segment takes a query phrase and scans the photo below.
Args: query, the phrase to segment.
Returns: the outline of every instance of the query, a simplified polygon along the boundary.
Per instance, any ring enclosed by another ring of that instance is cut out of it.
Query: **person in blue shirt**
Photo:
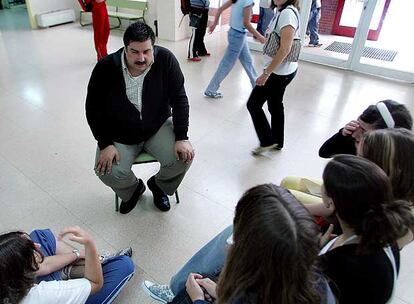
[[[255,29],[250,22],[251,18],[252,8],[254,4],[253,0],[227,0],[218,10],[213,23],[210,27],[209,32],[212,33],[218,23],[221,13],[228,8],[231,7],[230,28],[228,32],[228,45],[224,55],[214,75],[204,93],[204,96],[211,98],[220,98],[224,96],[218,91],[221,83],[230,72],[238,59],[239,59],[249,77],[252,86],[253,88],[256,84],[257,73],[253,64],[253,60],[246,41],[246,30],[255,36],[261,43],[265,43],[265,38]]]

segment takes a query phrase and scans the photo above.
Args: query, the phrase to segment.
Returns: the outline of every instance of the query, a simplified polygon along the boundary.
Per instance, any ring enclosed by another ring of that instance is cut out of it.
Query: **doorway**
[[[414,62],[411,57],[410,53],[414,45],[406,35],[408,29],[414,27],[414,19],[409,16],[414,10],[414,1],[398,0],[322,0],[322,12],[319,24],[319,32],[321,47],[317,48],[307,47],[309,38],[305,38],[301,59],[318,63],[325,64],[366,73],[383,76],[414,83]],[[307,24],[308,14],[302,13],[309,11],[312,0],[303,0],[302,7],[301,24]]]
[[[2,4],[3,9],[0,9],[0,31],[26,30],[31,29],[28,12],[27,9],[26,4],[24,0],[0,0]]]

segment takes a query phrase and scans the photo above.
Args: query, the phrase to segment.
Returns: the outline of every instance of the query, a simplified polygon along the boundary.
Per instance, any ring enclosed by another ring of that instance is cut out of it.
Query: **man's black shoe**
[[[147,182],[148,188],[152,191],[154,204],[158,209],[164,212],[169,211],[170,209],[170,204],[168,196],[156,185],[154,176],[152,176]]]
[[[142,194],[144,193],[146,189],[145,185],[142,180],[143,179],[138,179],[138,185],[132,196],[129,200],[124,202],[124,201],[121,202],[119,210],[121,214],[126,214],[133,210]]]

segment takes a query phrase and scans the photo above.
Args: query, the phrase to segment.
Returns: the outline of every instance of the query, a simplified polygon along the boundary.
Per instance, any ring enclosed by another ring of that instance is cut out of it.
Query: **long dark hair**
[[[39,252],[37,250],[33,242],[29,238],[27,234],[19,231],[6,233],[0,236],[0,299],[8,301],[7,303],[19,303],[27,294],[35,282],[35,273],[39,268],[36,258],[37,254],[43,261],[43,255]]]
[[[320,297],[315,288],[317,278],[315,266],[318,252],[318,230],[313,220],[307,211],[286,189],[270,184],[263,184],[255,187],[247,191],[237,204],[234,221],[234,243],[230,248],[224,269],[220,276],[217,290],[218,296],[218,303],[228,303],[243,298],[251,299],[253,303],[279,304],[308,303],[320,303]]]
[[[298,11],[300,10],[299,1],[300,0],[288,0],[281,6],[283,7],[278,7],[276,8],[280,11],[284,10],[287,6],[291,5],[295,7]],[[277,6],[275,5],[274,5],[274,1],[272,0],[272,3],[274,6],[272,6],[273,8]]]
[[[392,187],[392,191],[395,198],[407,200],[414,204],[414,136],[412,132],[406,129],[400,129],[385,129],[370,131],[365,133],[363,138],[361,156],[368,159],[376,164],[383,169],[390,179]]]
[[[397,102],[393,100],[388,99],[382,101],[388,109],[395,122],[395,128],[401,128],[412,129],[413,121],[410,113],[408,109],[404,105]],[[388,128],[380,113],[378,110],[376,105],[370,105],[358,118],[367,123],[372,125],[373,129],[383,129]]]
[[[400,200],[397,201],[393,200],[390,180],[385,173],[380,167],[368,160],[363,158],[351,155],[337,155],[326,165],[323,175],[323,180],[326,193],[333,201],[337,216],[349,226],[360,238],[358,249],[359,254],[367,254],[375,252],[384,247],[392,244],[405,235],[408,231],[408,227],[414,223],[414,218],[410,211],[410,206],[408,202]]]

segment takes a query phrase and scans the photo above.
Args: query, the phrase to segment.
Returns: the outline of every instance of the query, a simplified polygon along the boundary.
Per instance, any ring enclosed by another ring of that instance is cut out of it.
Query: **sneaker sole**
[[[152,293],[149,289],[145,284],[145,280],[141,285],[145,293],[153,299],[165,304],[169,303],[168,302]]]
[[[223,98],[223,95],[215,97],[213,96],[208,95],[204,93],[203,95],[205,95],[203,96],[208,98],[215,99],[219,99]]]

